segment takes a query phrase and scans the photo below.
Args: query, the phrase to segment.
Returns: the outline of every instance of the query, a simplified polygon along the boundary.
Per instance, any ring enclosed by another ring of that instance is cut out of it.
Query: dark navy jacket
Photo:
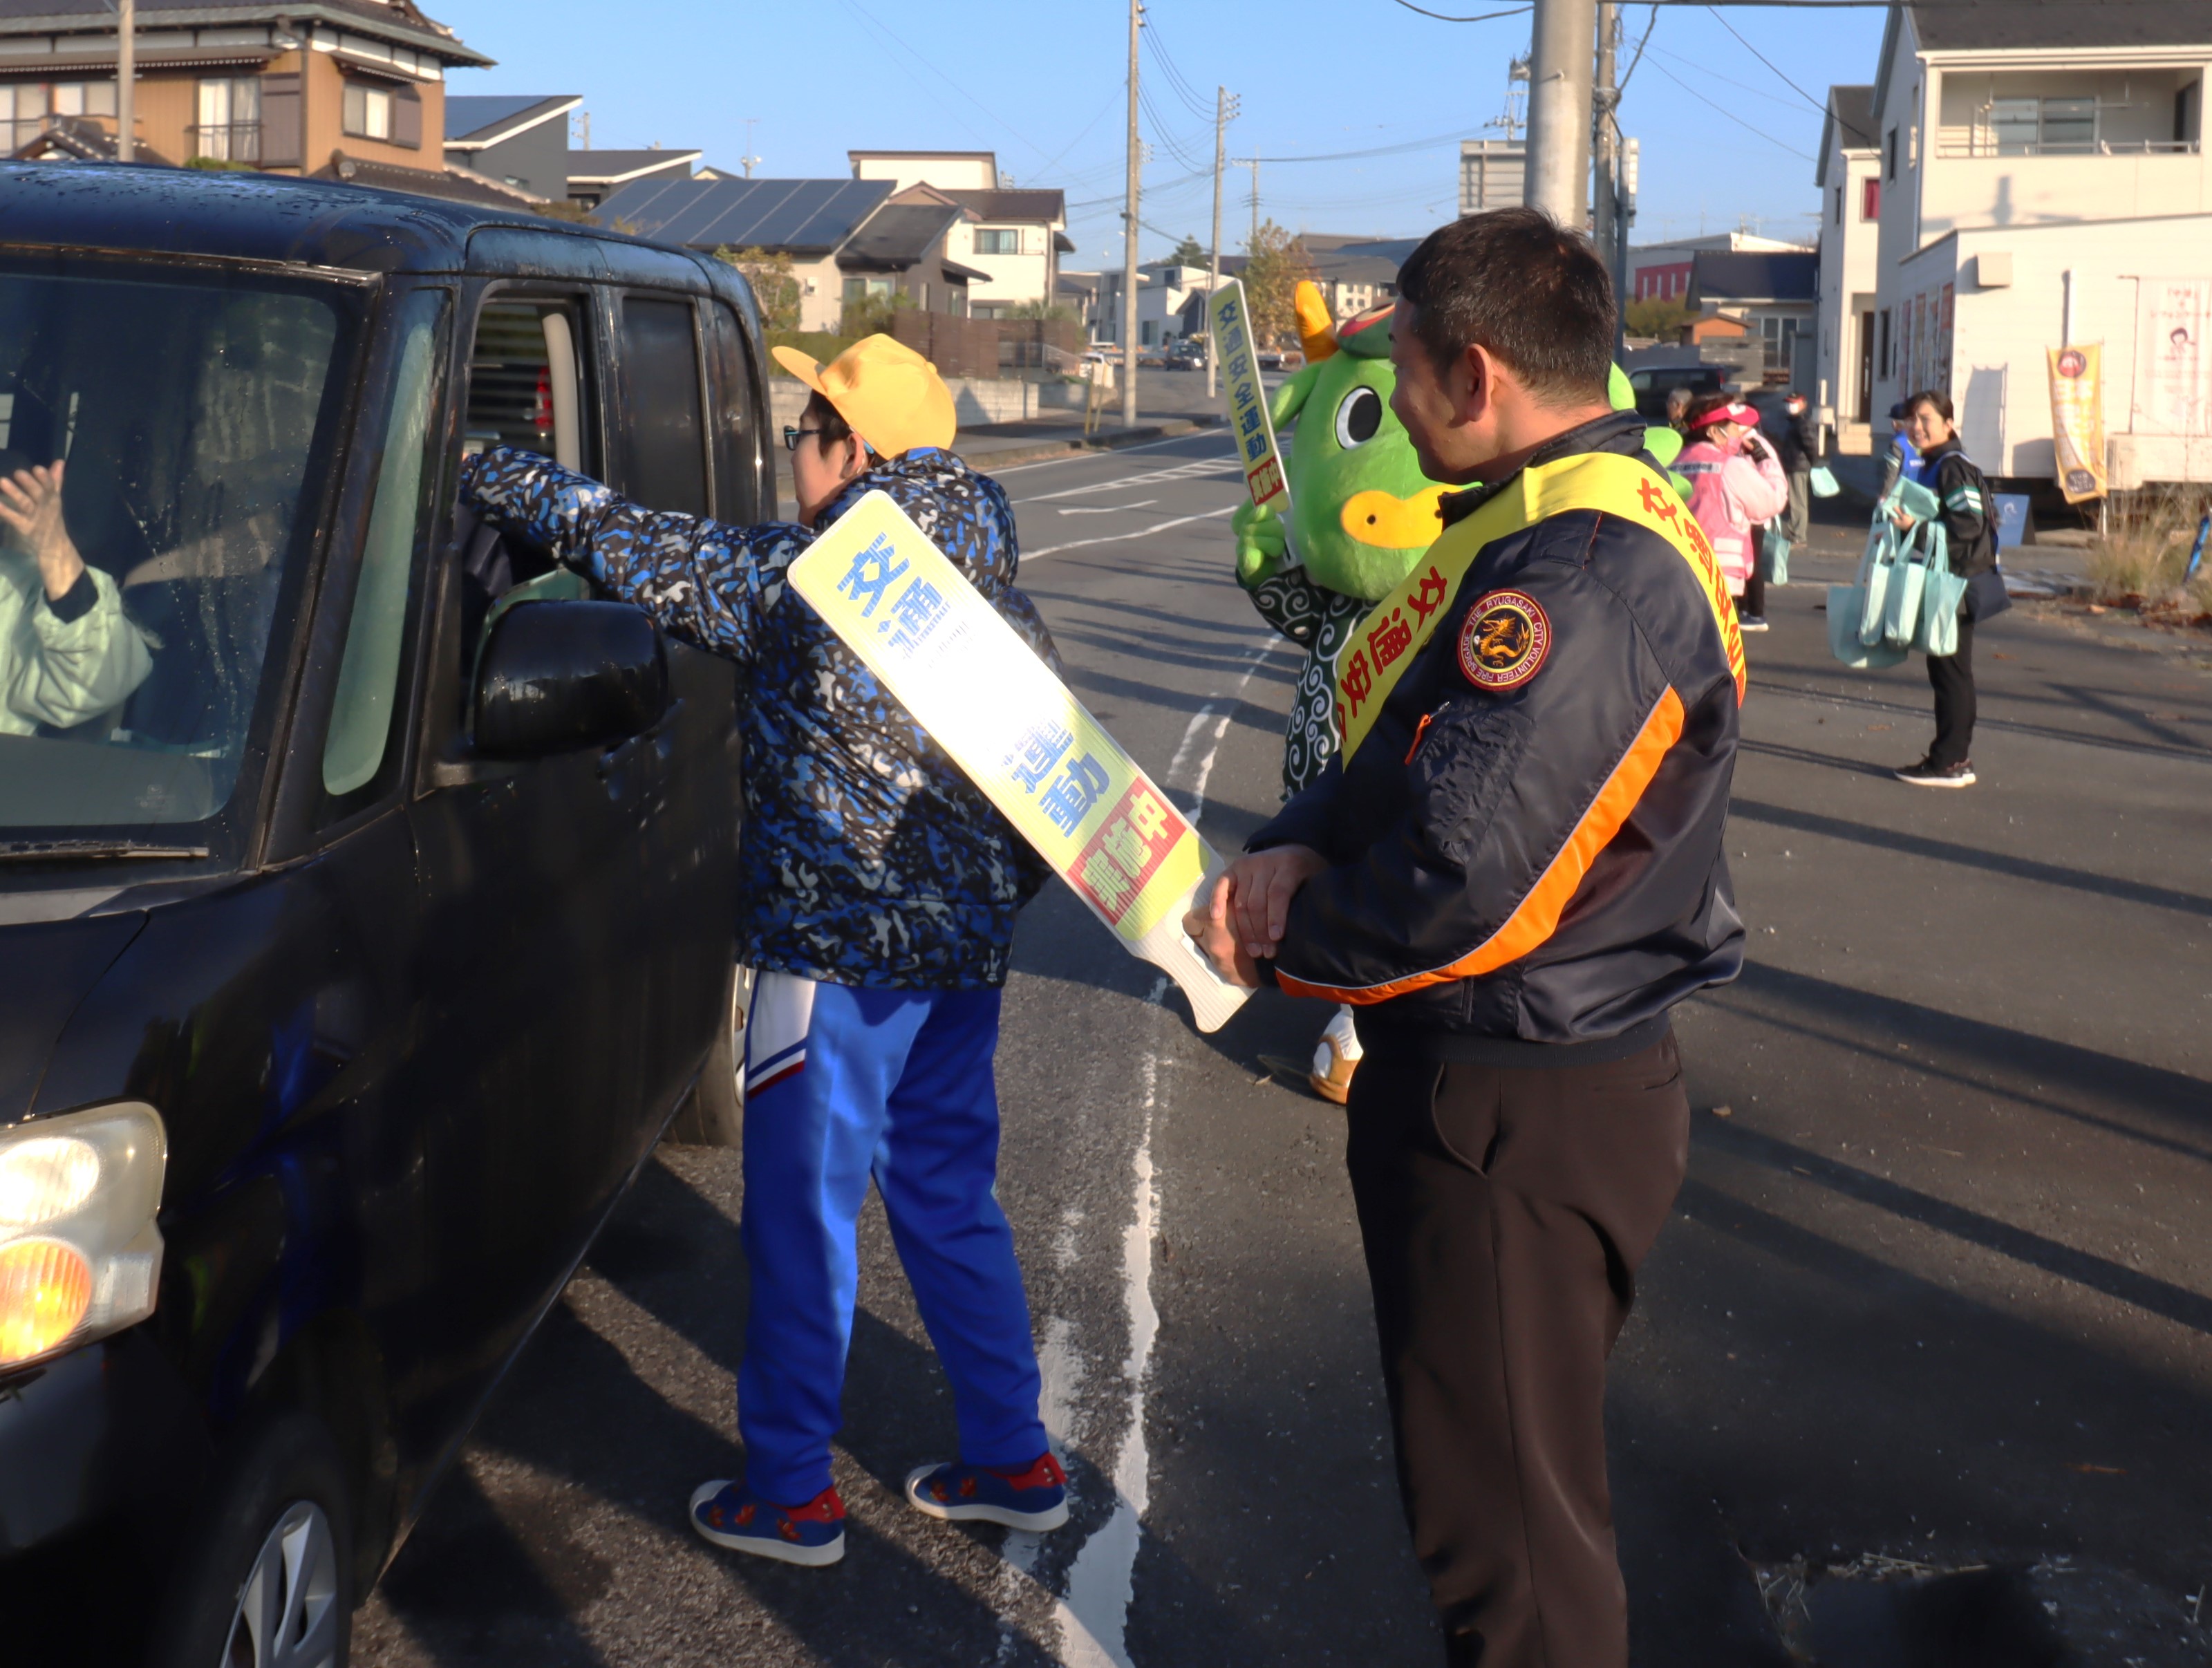
[[[1620,1056],[1662,1036],[1669,1007],[1699,989],[1737,976],[1744,939],[1722,849],[1741,701],[1722,626],[1689,562],[1659,534],[1620,515],[1577,509],[1495,539],[1476,556],[1434,634],[1401,677],[1348,769],[1340,758],[1251,840],[1252,850],[1294,843],[1317,849],[1333,865],[1299,890],[1273,971],[1285,990],[1358,1004],[1363,1043],[1433,1056],[1521,1065]],[[1534,600],[1548,621],[1549,636],[1535,671],[1509,688],[1487,687],[1462,669],[1462,638],[1475,607],[1502,591]],[[1644,423],[1632,411],[1598,419],[1556,439],[1532,463],[1595,452],[1638,454]],[[1495,492],[1492,485],[1445,498],[1448,526]]]
[[[1048,873],[1024,841],[802,599],[786,592],[785,572],[817,534],[795,524],[741,527],[641,508],[539,456],[496,447],[468,461],[461,482],[464,504],[573,567],[586,568],[610,594],[639,604],[673,636],[750,666],[752,688],[743,714],[746,813],[740,858],[746,894],[740,925],[740,958],[753,967],[849,985],[928,989],[1002,985],[1017,912],[1041,887]],[[946,450],[917,447],[857,478],[823,514],[825,527],[871,490],[885,490],[1059,674],[1060,657],[1036,608],[1014,584],[1018,560],[1013,517],[1002,488]]]

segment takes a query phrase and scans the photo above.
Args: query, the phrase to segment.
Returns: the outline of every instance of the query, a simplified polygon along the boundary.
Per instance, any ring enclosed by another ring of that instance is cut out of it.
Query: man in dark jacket
[[[1689,1108],[1668,1015],[1675,1002],[1740,971],[1742,936],[1721,847],[1744,679],[1741,640],[1711,549],[1642,446],[1643,419],[1611,411],[1606,389],[1614,307],[1604,266],[1583,239],[1529,208],[1467,217],[1430,235],[1402,269],[1394,332],[1397,411],[1431,479],[1462,484],[1425,567],[1371,613],[1339,661],[1345,752],[1249,843],[1187,926],[1226,975],[1361,1007],[1367,1054],[1348,1103],[1348,1162],[1368,1259],[1407,1515],[1449,1640],[1449,1661],[1496,1668],[1626,1668],[1627,1609],[1610,1527],[1602,1414],[1605,1360],[1632,1304],[1634,1273],[1666,1219],[1686,1166]]]
[[[842,1557],[844,1512],[830,1470],[856,1292],[855,1222],[872,1177],[884,1199],[899,1252],[954,1393],[961,1457],[908,1477],[908,1502],[927,1515],[1046,1531],[1066,1521],[1065,1482],[1038,1417],[1040,1377],[1011,1230],[994,1192],[999,1128],[992,1065],[1015,914],[1042,886],[1045,868],[993,806],[811,608],[786,588],[786,572],[818,533],[872,490],[887,492],[1055,671],[1060,662],[1039,615],[1018,588],[1014,520],[1004,490],[951,454],[953,402],[931,365],[880,334],[823,365],[785,347],[777,357],[814,391],[799,424],[785,431],[803,524],[739,527],[643,508],[540,457],[496,447],[470,461],[462,478],[465,504],[645,610],[676,637],[747,664],[740,955],[758,974],[746,1036],[743,1239],[752,1278],[738,1397],[746,1477],[705,1482],[691,1496],[692,1526],[716,1545],[790,1562],[821,1566]]]
[[[1792,390],[1779,413],[1777,440],[1779,460],[1790,484],[1789,507],[1780,524],[1782,535],[1795,547],[1808,541],[1811,472],[1820,458],[1820,424],[1805,396]]]

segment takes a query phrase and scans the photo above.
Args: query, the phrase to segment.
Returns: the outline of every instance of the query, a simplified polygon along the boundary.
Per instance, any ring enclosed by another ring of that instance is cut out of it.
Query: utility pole
[[[1140,167],[1139,124],[1139,32],[1142,16],[1142,0],[1130,0],[1128,50],[1125,234],[1121,334],[1122,348],[1121,420],[1125,427],[1134,427],[1137,420],[1137,352]]]
[[[1625,345],[1625,310],[1628,298],[1630,233],[1636,216],[1636,204],[1640,176],[1640,140],[1631,137],[1619,140],[1619,188],[1614,247],[1610,251],[1619,310],[1616,328],[1616,360]]]
[[[1250,204],[1251,226],[1250,241],[1248,245],[1248,254],[1255,251],[1260,224],[1260,160],[1255,155],[1246,165],[1251,168],[1252,179]]]
[[[1225,88],[1217,86],[1217,138],[1214,169],[1212,225],[1210,246],[1210,266],[1209,296],[1220,287],[1220,247],[1222,223],[1223,180],[1225,163],[1225,125],[1237,113],[1237,100],[1226,93]],[[1206,393],[1209,401],[1216,395],[1217,356],[1210,340],[1206,357]]]
[[[761,158],[753,153],[753,131],[759,119],[744,119],[748,131],[746,153],[741,159],[745,178],[750,180],[754,176],[754,168],[763,161]]]
[[[1524,202],[1550,212],[1561,225],[1579,229],[1584,226],[1587,198],[1595,0],[1535,0]]]
[[[1597,9],[1592,109],[1593,181],[1592,239],[1600,257],[1610,269],[1614,267],[1620,214],[1617,111],[1620,94],[1616,82],[1620,8],[1615,0],[1600,0]],[[1624,345],[1626,299],[1617,270],[1613,275],[1616,309],[1614,356],[1617,362]]]
[[[118,161],[127,163],[135,161],[135,36],[136,0],[118,0],[118,47],[117,100],[118,130],[116,155]]]

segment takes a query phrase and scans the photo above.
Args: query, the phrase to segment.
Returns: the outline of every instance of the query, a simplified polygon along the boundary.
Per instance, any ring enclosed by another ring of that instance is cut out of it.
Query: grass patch
[[[2098,602],[2151,612],[2181,612],[2194,615],[2212,612],[2212,563],[2203,565],[2194,581],[2184,580],[2188,559],[2207,502],[2201,489],[2166,486],[2115,496],[2106,508],[2105,530],[2088,547],[2087,567]]]

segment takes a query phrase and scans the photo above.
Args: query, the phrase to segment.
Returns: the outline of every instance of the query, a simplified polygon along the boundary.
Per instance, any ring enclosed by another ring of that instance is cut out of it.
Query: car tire
[[[354,1597],[351,1589],[351,1511],[343,1463],[327,1429],[312,1415],[295,1411],[269,1418],[248,1435],[196,1508],[156,1625],[148,1668],[346,1668]]]
[[[723,1010],[727,1018],[702,1068],[700,1076],[670,1123],[665,1139],[678,1144],[737,1148],[742,1145],[743,1111],[740,1052],[736,1038],[745,1020],[742,998],[747,986],[746,970],[733,965]]]

